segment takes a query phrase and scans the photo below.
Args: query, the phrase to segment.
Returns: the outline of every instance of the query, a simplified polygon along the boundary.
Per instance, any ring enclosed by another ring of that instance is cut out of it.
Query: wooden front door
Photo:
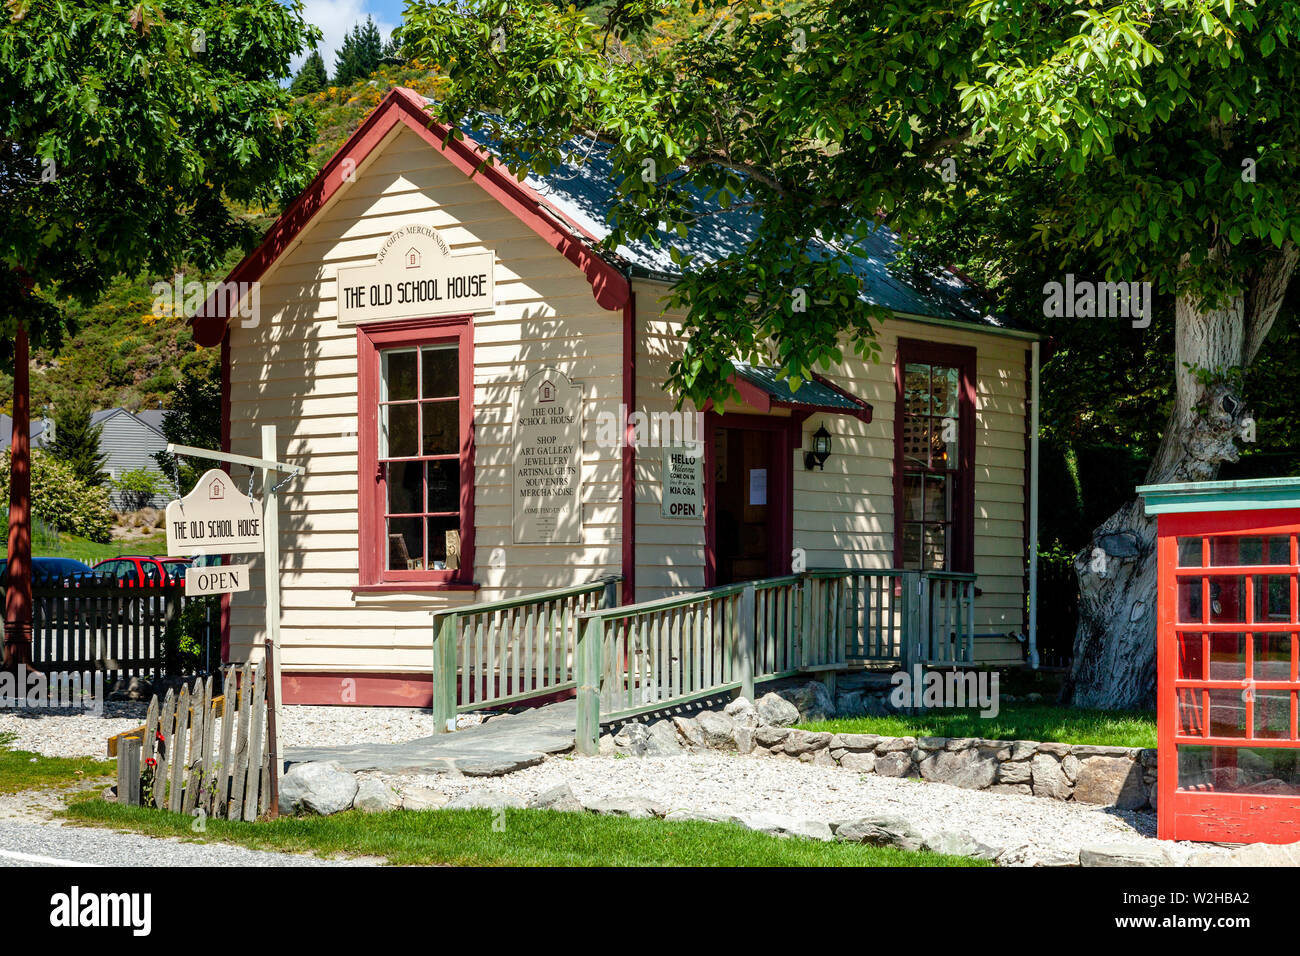
[[[789,495],[791,451],[788,435],[788,422],[757,417],[729,415],[712,417],[713,421],[706,424],[706,514],[708,547],[707,576],[710,587],[789,573],[790,561],[789,549],[790,509]]]

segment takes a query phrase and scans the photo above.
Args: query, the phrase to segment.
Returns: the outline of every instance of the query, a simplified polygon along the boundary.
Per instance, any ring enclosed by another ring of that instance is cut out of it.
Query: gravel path
[[[837,767],[820,767],[791,760],[712,753],[693,753],[667,757],[556,757],[504,777],[490,778],[420,775],[387,777],[395,787],[426,786],[455,796],[473,790],[488,790],[530,798],[558,784],[567,783],[582,803],[617,797],[645,797],[670,809],[706,810],[735,816],[764,813],[828,823],[881,813],[902,817],[926,835],[942,830],[964,831],[984,844],[1006,848],[1028,845],[1027,862],[1051,858],[1052,852],[1076,853],[1082,845],[1119,844],[1149,846],[1154,843],[1155,814],[1061,802],[1037,797],[966,790],[942,784],[867,775]],[[1211,848],[1205,845],[1159,843],[1176,860]]]
[[[139,726],[144,722],[147,706],[145,702],[105,702],[103,715],[56,709],[17,709],[0,711],[0,735],[15,734],[12,748],[33,751],[48,756],[80,756],[105,757],[107,737]],[[282,747],[351,745],[359,741],[404,742],[432,735],[434,731],[431,713],[428,709],[382,707],[288,706],[283,709]],[[478,721],[477,715],[461,715],[461,724]]]

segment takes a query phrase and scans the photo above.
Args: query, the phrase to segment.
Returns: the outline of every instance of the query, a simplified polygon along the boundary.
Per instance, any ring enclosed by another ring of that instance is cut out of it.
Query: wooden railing
[[[913,664],[954,666],[974,663],[973,630],[974,575],[900,571],[814,570],[795,575],[721,587],[695,593],[582,613],[576,656],[577,748],[582,753],[597,753],[600,724],[678,705],[733,690],[753,700],[756,682],[803,672],[842,669],[852,660],[890,662],[909,669]]]
[[[540,592],[502,601],[479,603],[434,614],[433,663],[433,710],[437,732],[454,730],[456,713],[514,702],[575,688],[574,661],[580,613],[617,604],[620,578],[612,575],[584,585]]]

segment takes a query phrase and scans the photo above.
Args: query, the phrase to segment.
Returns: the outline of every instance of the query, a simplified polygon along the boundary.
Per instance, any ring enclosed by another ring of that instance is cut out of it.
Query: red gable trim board
[[[399,123],[411,129],[432,147],[440,149],[447,159],[586,275],[598,304],[609,311],[622,311],[631,292],[627,276],[589,247],[593,237],[543,200],[535,190],[516,179],[486,151],[469,139],[451,139],[449,127],[434,120],[427,112],[425,100],[412,90],[398,87],[392,90],[340,150],[330,159],[306,190],[290,205],[270,229],[264,241],[229,274],[226,283],[251,283],[261,278],[345,183],[344,165],[355,171]],[[213,347],[223,340],[229,311],[218,299],[219,290],[192,320],[196,342]]]

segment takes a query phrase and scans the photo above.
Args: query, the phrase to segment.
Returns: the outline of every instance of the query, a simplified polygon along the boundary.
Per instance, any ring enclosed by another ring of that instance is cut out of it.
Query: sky
[[[335,52],[341,44],[344,37],[356,25],[364,22],[368,14],[374,19],[385,41],[393,29],[400,23],[404,0],[304,0],[306,21],[317,26],[323,31],[324,37],[319,46],[327,71],[332,74],[335,66]],[[305,56],[294,59],[293,66],[296,72]]]

